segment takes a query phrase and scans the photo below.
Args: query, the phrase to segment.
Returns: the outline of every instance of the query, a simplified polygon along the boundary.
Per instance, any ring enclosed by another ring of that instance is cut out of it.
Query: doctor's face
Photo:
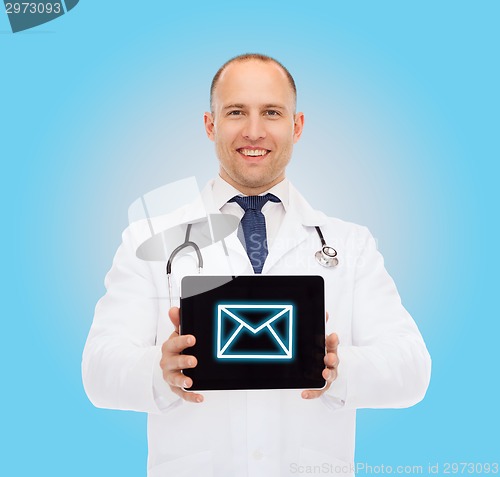
[[[295,97],[286,75],[279,66],[272,62],[265,62],[258,60],[247,60],[230,63],[222,73],[214,91],[212,105],[213,111],[204,115],[205,126],[208,137],[215,142],[216,151],[220,164],[220,174],[223,179],[245,194],[256,195],[263,192],[284,179],[285,169],[291,158],[293,146],[299,139],[303,129],[304,117],[302,113],[295,114]]]

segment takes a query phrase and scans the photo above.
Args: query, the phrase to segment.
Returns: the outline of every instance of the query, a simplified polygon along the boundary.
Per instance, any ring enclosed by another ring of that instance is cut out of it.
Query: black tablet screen
[[[321,276],[283,276],[261,275],[231,277],[227,276],[198,276],[184,277],[181,284],[181,334],[192,334],[197,338],[196,345],[185,350],[185,354],[195,355],[198,360],[197,368],[185,370],[184,374],[194,379],[191,390],[292,389],[320,389],[326,384],[321,374],[324,368],[325,336],[324,283]]]

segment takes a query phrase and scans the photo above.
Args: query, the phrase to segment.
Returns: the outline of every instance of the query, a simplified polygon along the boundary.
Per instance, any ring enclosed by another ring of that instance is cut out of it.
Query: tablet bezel
[[[224,276],[193,275],[184,277],[181,282],[181,334],[192,334],[196,336],[197,342],[194,347],[185,349],[184,354],[197,356],[198,367],[182,371],[193,380],[193,386],[186,391],[195,391],[298,389],[322,389],[327,385],[321,373],[324,368],[325,313],[324,294],[324,278],[318,275],[241,275],[236,277]],[[215,310],[216,302],[247,302],[252,299],[263,302],[295,303],[295,354],[292,360],[220,360],[213,354],[215,311],[210,313],[212,323],[198,320],[194,317],[199,311],[207,309]],[[217,295],[224,286],[225,296],[218,299]],[[208,338],[204,342],[200,334]]]

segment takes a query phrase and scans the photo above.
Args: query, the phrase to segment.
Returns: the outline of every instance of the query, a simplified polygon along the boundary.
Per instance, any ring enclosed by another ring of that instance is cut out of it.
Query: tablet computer
[[[198,364],[195,368],[183,370],[184,374],[193,379],[193,385],[188,391],[278,389],[322,389],[326,383],[322,376],[325,352],[325,325],[324,282],[322,276],[282,276],[268,275],[230,276],[210,276],[199,275],[184,277],[181,283],[180,334],[193,334],[196,338],[196,345],[186,349],[183,353],[197,357]]]

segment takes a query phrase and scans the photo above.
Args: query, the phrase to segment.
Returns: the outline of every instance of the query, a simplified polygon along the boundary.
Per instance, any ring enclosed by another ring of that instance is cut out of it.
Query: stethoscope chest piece
[[[324,239],[323,235],[319,226],[316,226],[315,228],[321,241],[322,246],[320,250],[315,253],[315,257],[318,263],[322,266],[328,268],[336,267],[339,262],[337,256],[337,251],[332,247],[327,245]]]
[[[337,253],[336,250],[331,247],[327,246],[323,246],[322,249],[316,252],[315,257],[318,263],[324,267],[328,268],[338,266],[338,258],[336,257]]]

